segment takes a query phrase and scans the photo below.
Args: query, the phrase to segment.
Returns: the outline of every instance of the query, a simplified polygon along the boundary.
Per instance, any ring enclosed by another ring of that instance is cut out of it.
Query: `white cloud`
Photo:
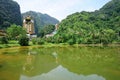
[[[102,4],[104,4],[109,1],[111,0],[14,0],[16,1],[20,4],[21,8],[21,11],[22,13],[30,10],[39,12],[44,13],[46,13],[60,20],[61,20],[66,17],[66,16],[75,12],[79,12],[83,10],[88,11],[93,11],[97,9],[98,9],[104,5]]]

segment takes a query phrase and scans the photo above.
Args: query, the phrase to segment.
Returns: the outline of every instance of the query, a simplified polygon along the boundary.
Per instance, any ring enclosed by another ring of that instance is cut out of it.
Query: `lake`
[[[8,48],[0,49],[0,80],[120,80],[120,47],[71,47],[73,46],[67,47],[55,47],[45,48],[38,46],[36,47],[20,47]]]

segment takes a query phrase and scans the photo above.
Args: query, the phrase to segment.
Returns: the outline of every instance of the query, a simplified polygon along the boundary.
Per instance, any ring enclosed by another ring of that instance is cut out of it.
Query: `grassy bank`
[[[42,45],[34,44],[30,41],[29,44],[29,46],[33,47],[31,46],[36,47],[34,46],[38,47],[36,46],[42,47],[46,47],[44,48],[51,47],[70,47],[68,46],[78,47],[91,46],[93,47],[98,46],[100,47],[105,46],[114,46],[112,47],[116,46],[114,47],[120,47],[120,43],[106,44],[107,45],[99,44],[76,44],[70,45],[66,43],[52,44],[54,43],[46,43]],[[9,43],[7,44],[0,44],[0,48],[4,48],[15,47],[19,47],[20,45],[19,46],[18,41],[9,41]]]
[[[21,46],[17,43],[19,42],[17,41],[11,40],[13,41],[9,41],[8,44],[0,44],[0,48],[7,48],[12,47],[16,47]]]

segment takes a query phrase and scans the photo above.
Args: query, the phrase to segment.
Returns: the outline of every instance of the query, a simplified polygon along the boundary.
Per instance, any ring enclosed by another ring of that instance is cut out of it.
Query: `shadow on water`
[[[117,48],[111,47],[100,48],[98,47],[76,47],[78,48],[72,47],[60,47],[50,48],[32,47],[22,47],[18,48],[11,48],[7,50],[1,49],[0,52],[0,80],[119,80],[120,78],[120,63],[119,65],[120,60],[119,56],[120,56],[119,52],[120,48],[118,46]],[[7,55],[5,54],[3,53],[7,53]]]

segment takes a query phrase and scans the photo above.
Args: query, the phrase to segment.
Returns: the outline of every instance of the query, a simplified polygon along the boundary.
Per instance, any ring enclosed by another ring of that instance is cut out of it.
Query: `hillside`
[[[120,29],[120,0],[113,0],[109,2],[105,5],[99,10],[97,10],[93,12],[85,12],[87,11],[77,12],[75,13],[70,15],[60,23],[59,28],[59,30],[56,36],[54,37],[58,43],[63,42],[67,42],[71,44],[76,43],[103,43],[105,44],[114,42],[118,42],[120,41],[119,37]]]
[[[23,18],[29,15],[32,16],[35,22],[35,29],[36,31],[34,32],[38,33],[38,30],[42,27],[46,26],[47,25],[51,25],[52,24],[53,25],[58,23],[60,22],[56,19],[46,14],[44,14],[37,12],[32,11],[28,11],[28,12],[22,14],[22,18]]]
[[[12,0],[0,0],[0,29],[6,29],[9,25],[10,27],[10,24],[22,25],[21,15],[20,8],[19,4],[16,2]]]

